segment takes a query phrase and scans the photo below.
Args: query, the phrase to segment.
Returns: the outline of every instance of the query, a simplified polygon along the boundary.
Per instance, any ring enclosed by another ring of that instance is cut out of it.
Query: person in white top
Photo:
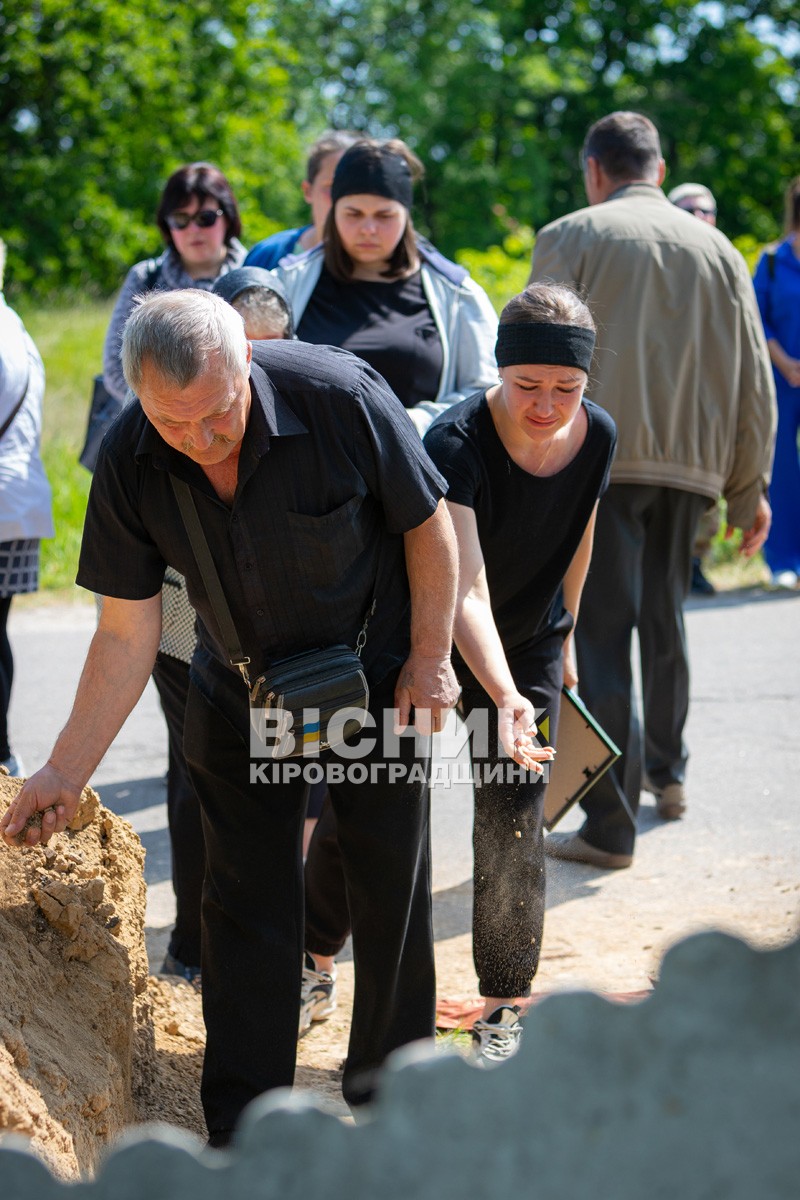
[[[11,751],[7,721],[13,674],[13,655],[6,631],[12,596],[38,590],[39,539],[54,535],[51,507],[51,493],[40,455],[40,438],[45,376],[41,356],[16,312],[6,304],[2,289],[5,247],[0,239],[0,764],[14,777],[25,773],[20,758]]]

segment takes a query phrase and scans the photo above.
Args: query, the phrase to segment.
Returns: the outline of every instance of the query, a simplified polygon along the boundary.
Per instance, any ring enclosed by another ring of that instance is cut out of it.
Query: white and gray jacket
[[[497,379],[495,348],[498,320],[492,304],[484,291],[463,268],[445,258],[421,238],[418,243],[423,289],[441,340],[443,361],[438,391],[434,401],[425,401],[407,410],[421,436],[436,417],[456,402],[495,383]],[[285,257],[274,271],[286,288],[297,328],[322,271],[324,252],[321,245],[301,255]]]
[[[0,542],[47,538],[54,536],[50,487],[41,460],[40,441],[45,380],[44,366],[40,355],[17,313],[7,305],[0,290],[0,426],[16,411],[0,442]]]

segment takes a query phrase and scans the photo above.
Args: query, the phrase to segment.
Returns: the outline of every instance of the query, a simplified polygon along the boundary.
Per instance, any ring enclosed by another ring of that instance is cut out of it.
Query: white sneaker
[[[798,574],[792,570],[787,570],[771,573],[770,582],[771,586],[776,589],[789,590],[793,590],[797,588],[798,580]]]
[[[331,973],[317,970],[314,959],[309,952],[305,952],[301,989],[301,1004],[298,1037],[302,1037],[310,1028],[312,1023],[325,1020],[334,1012],[337,1006],[335,979],[335,970]]]
[[[478,1018],[472,1026],[473,1052],[476,1065],[483,1067],[492,1067],[516,1054],[520,1047],[523,1029],[519,1016],[521,1010],[516,1006],[502,1005],[486,1018]]]

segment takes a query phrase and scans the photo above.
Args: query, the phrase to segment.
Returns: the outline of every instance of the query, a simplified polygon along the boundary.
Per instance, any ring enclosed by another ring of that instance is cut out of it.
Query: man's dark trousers
[[[658,788],[684,780],[688,753],[683,738],[689,698],[689,668],[682,608],[690,583],[692,546],[699,517],[710,502],[706,496],[651,484],[611,484],[599,505],[591,565],[582,596],[576,639],[580,692],[590,711],[621,749],[623,757],[594,786],[581,804],[587,817],[579,835],[593,846],[614,853],[633,853],[642,777],[642,739],[634,696],[631,655],[633,630],[638,629],[642,676],[642,704],[644,720],[644,763],[650,783]]]
[[[203,901],[203,1010],[208,1034],[201,1093],[209,1132],[232,1129],[245,1105],[262,1091],[294,1083],[303,950],[302,833],[308,786],[301,778],[288,783],[250,783],[249,745],[246,740],[192,684],[187,709],[184,750],[202,807],[207,853],[207,870]],[[429,814],[427,741],[424,758],[414,760],[414,738],[400,738],[400,763],[416,767],[416,781],[388,783],[385,771],[374,782],[333,784],[330,790],[337,821],[353,932],[355,987],[352,1027],[343,1083],[344,1098],[353,1105],[366,1101],[373,1091],[375,1071],[394,1048],[434,1033],[435,992],[430,892]],[[384,762],[380,736],[384,707],[392,708],[395,674],[372,692],[370,707],[377,724],[375,749],[363,759],[336,758],[344,767]]]

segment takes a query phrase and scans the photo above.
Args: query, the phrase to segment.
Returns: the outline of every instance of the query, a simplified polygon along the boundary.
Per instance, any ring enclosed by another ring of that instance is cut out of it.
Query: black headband
[[[542,323],[516,323],[499,325],[495,354],[498,367],[526,364],[559,365],[579,368],[589,374],[595,342],[595,332],[589,329],[572,325],[562,325]]]
[[[381,147],[365,146],[356,144],[344,153],[336,168],[331,189],[332,204],[344,196],[366,194],[382,196],[396,201],[411,209],[413,197],[413,187],[409,165],[403,156]]]

